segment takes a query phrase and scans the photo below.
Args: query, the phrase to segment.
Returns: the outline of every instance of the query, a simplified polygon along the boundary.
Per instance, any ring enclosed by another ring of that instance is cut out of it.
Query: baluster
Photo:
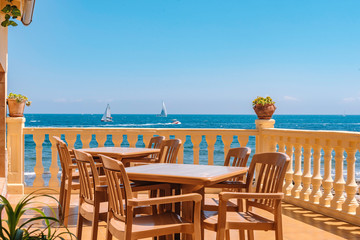
[[[113,134],[112,137],[113,142],[115,147],[121,147],[121,144],[123,140],[123,135],[121,134],[115,133],[117,134]]]
[[[150,141],[150,139],[154,136],[150,134],[143,134],[143,141],[145,145],[145,147],[148,147],[148,145]]]
[[[320,189],[322,179],[320,171],[321,161],[321,148],[319,143],[319,139],[315,139],[315,144],[313,148],[314,151],[313,156],[313,174],[311,182],[313,187],[312,191],[310,195],[310,202],[317,204],[319,204],[319,200],[322,195],[322,193]]]
[[[290,161],[285,175],[285,183],[283,187],[283,192],[284,192],[286,196],[291,196],[292,189],[294,185],[293,184],[293,176],[294,172],[293,167],[293,154],[294,152],[292,143],[290,138],[289,137],[286,143],[286,154],[290,157]]]
[[[276,147],[277,143],[274,136],[269,136],[267,137],[269,144],[269,151],[272,152],[276,152]]]
[[[138,135],[135,133],[128,133],[127,135],[127,139],[129,143],[130,148],[131,147],[135,147],[138,140]]]
[[[331,202],[331,206],[330,207],[337,210],[341,210],[342,206],[342,204],[345,200],[344,194],[345,183],[343,175],[343,166],[344,156],[343,154],[344,150],[342,146],[341,148],[341,141],[338,141],[337,145],[335,148],[335,177],[333,187],[335,192],[334,197]]]
[[[347,197],[344,203],[343,204],[343,211],[350,214],[354,214],[356,213],[356,209],[359,205],[355,197],[358,187],[355,180],[355,166],[356,156],[355,158],[356,151],[355,144],[354,142],[350,142],[348,148],[346,149],[347,155],[346,162],[347,160],[347,179],[345,188]]]
[[[50,180],[49,181],[49,187],[58,187],[59,185],[59,181],[57,177],[59,170],[58,161],[58,153],[56,145],[56,141],[54,138],[50,137],[49,138],[49,139],[51,143],[51,164],[49,169],[51,176]]]
[[[300,199],[302,199],[304,201],[309,201],[309,196],[311,192],[310,186],[311,182],[311,176],[312,178],[311,172],[311,168],[310,170],[311,164],[311,146],[309,143],[309,139],[306,139],[305,142],[304,146],[303,161],[304,165],[303,170],[303,174],[301,180],[302,178],[303,187],[300,193]]]
[[[44,169],[42,162],[42,149],[43,149],[42,145],[44,141],[45,137],[45,134],[34,134],[33,137],[34,141],[36,145],[36,164],[34,168],[35,176],[36,174],[33,184],[34,187],[43,187],[44,185],[44,180],[42,176]]]
[[[226,158],[226,156],[231,146],[231,144],[233,141],[233,135],[223,135],[222,138],[222,140],[224,144],[224,158]]]
[[[283,137],[280,137],[278,142],[279,146],[278,152],[285,153],[285,144],[283,140]]]
[[[294,183],[295,183],[292,189],[292,196],[295,198],[299,198],[300,196],[301,188],[302,190],[301,181],[302,174],[301,167],[301,156],[302,152],[301,150],[301,146],[299,143],[299,139],[296,139],[295,148],[295,153],[294,151],[295,159],[295,171],[293,175]]]
[[[206,135],[206,140],[208,147],[208,165],[213,165],[214,163],[214,146],[216,142],[217,138],[217,136],[215,135]]]
[[[83,147],[84,148],[88,148],[90,147],[90,143],[92,139],[92,134],[90,133],[84,133],[86,134],[81,134],[80,136]]]
[[[238,141],[241,147],[246,147],[249,140],[249,136],[238,136]]]
[[[98,147],[104,147],[104,145],[107,139],[107,134],[105,133],[99,133],[101,134],[96,134],[96,140],[98,144]]]
[[[175,137],[181,140],[182,143],[179,150],[177,159],[177,163],[182,164],[184,161],[184,145],[186,141],[186,135],[176,135]]]
[[[324,175],[322,183],[323,189],[324,189],[323,194],[320,199],[320,205],[328,207],[330,206],[330,203],[333,197],[331,190],[333,185],[333,181],[331,175],[331,170],[332,152],[332,148],[328,145],[330,145],[330,140],[326,140],[326,144],[324,148],[323,147],[324,153]]]
[[[68,145],[69,150],[70,149],[74,149],[74,145],[76,141],[76,137],[77,135],[73,133],[67,133],[66,135],[65,133],[65,138]]]
[[[202,138],[202,136],[200,135],[192,135],[191,138],[191,140],[193,144],[193,150],[194,164],[199,164],[199,152],[200,148],[199,146],[201,142]]]

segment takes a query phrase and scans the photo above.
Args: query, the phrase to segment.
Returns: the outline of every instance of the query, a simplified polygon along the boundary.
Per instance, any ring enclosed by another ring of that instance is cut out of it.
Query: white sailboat
[[[103,122],[111,122],[113,121],[111,115],[110,107],[108,103],[107,106],[107,107],[103,116],[101,120]]]
[[[164,101],[162,103],[162,109],[160,114],[156,116],[161,117],[167,117],[167,112],[166,107]]]

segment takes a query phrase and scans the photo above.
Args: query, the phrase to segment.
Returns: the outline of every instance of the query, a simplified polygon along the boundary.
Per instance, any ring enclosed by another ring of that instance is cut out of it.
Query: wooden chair
[[[75,162],[71,159],[73,158],[72,153],[68,148],[65,142],[56,136],[52,136],[56,140],[56,144],[60,160],[62,170],[61,179],[59,199],[60,206],[59,207],[59,214],[60,218],[63,218],[64,224],[66,227],[68,224],[68,218],[70,205],[71,191],[74,190],[80,189],[79,178],[79,172],[76,172],[77,166]]]
[[[275,230],[275,236],[277,240],[283,240],[282,229],[281,202],[283,195],[281,191],[286,170],[290,160],[286,154],[282,153],[275,153],[265,153],[255,154],[252,159],[246,181],[243,186],[246,192],[223,192],[219,194],[219,198],[220,202],[218,212],[205,212],[205,219],[203,225],[207,230],[217,231],[217,240],[229,239],[229,229],[239,229],[240,239],[244,239],[243,233],[244,229],[248,231],[248,239],[253,240],[254,237],[253,230]],[[227,203],[232,199],[241,199],[245,200],[245,212],[227,212]],[[273,214],[273,219],[266,218],[253,211],[253,208],[262,210]],[[254,187],[254,192],[251,192],[255,170],[257,166],[259,170]]]
[[[179,150],[182,143],[180,139],[171,139],[167,140],[163,140],[161,143],[160,147],[160,151],[158,159],[154,162],[159,163],[176,163],[177,159],[177,155]]]
[[[106,239],[110,240],[113,236],[119,239],[130,240],[157,236],[162,235],[168,235],[176,233],[182,233],[191,234],[194,240],[199,240],[201,236],[200,214],[201,208],[201,195],[195,193],[182,195],[162,197],[157,198],[141,199],[134,198],[132,190],[130,186],[130,182],[126,173],[125,168],[121,162],[111,158],[101,155],[104,168],[108,180],[109,192],[108,190],[110,207],[109,208],[107,224],[107,235]],[[193,214],[193,218],[191,222],[186,221],[177,214],[171,211],[152,215],[146,215],[134,216],[134,208],[138,206],[154,205],[175,203],[176,202],[194,202]]]
[[[247,162],[251,152],[251,149],[247,147],[239,147],[237,148],[231,148],[228,152],[225,159],[224,166],[242,167],[246,167]],[[245,182],[245,175],[241,176],[234,178],[228,180],[211,186],[211,188],[220,188],[224,191],[239,191],[239,187],[238,189],[236,184]],[[212,198],[206,198],[205,203],[203,209],[209,211],[217,211],[218,207],[218,199]],[[239,210],[239,205],[229,201],[228,206],[228,211],[230,210],[235,211]]]
[[[163,136],[156,136],[151,138],[147,147],[150,148],[159,149],[163,140],[165,140],[165,137]],[[149,157],[149,158],[156,159],[157,159],[159,154],[157,153],[153,154],[152,153]]]
[[[130,162],[131,161],[138,160],[137,163],[133,164],[136,166],[139,165],[143,165],[150,162],[150,163],[153,162],[157,161],[158,157],[159,157],[159,153],[153,153],[155,154],[150,154],[150,155],[146,157],[136,158],[131,158]],[[147,147],[147,148],[151,148],[158,149],[160,148],[162,141],[166,138],[163,136],[157,136],[151,138]],[[126,167],[127,162],[125,161],[127,160],[123,161],[123,163]],[[139,161],[141,160],[144,160],[144,162]]]
[[[78,213],[77,234],[77,239],[81,240],[82,234],[83,223],[84,219],[92,222],[92,239],[95,240],[97,239],[98,231],[98,226],[99,220],[106,221],[107,219],[108,206],[107,197],[107,188],[106,177],[105,179],[99,176],[98,171],[98,165],[102,163],[95,163],[91,155],[87,153],[78,150],[74,150],[75,157],[78,167],[80,175],[80,184],[79,207]]]

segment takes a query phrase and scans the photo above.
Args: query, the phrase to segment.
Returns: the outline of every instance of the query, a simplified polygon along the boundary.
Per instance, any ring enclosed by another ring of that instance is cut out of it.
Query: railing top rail
[[[289,137],[294,138],[298,138],[298,139],[302,138],[313,139],[327,139],[332,141],[330,142],[345,142],[343,141],[350,142],[354,142],[359,143],[360,141],[360,133],[358,132],[344,131],[334,131],[312,130],[304,130],[284,129],[263,129],[261,134],[272,136],[277,136],[285,138]]]
[[[134,132],[139,133],[139,132],[148,133],[160,133],[162,132],[167,133],[171,132],[176,133],[189,133],[189,132],[197,134],[234,134],[245,135],[257,135],[258,130],[254,129],[226,129],[216,128],[212,129],[208,128],[207,129],[203,128],[183,128],[179,129],[169,128],[103,128],[99,127],[93,128],[83,128],[85,127],[79,128],[71,127],[67,128],[45,127],[24,127],[24,134],[29,134],[40,131],[43,132],[58,132],[60,131],[65,133],[68,132],[78,133],[87,132],[93,132],[94,134],[102,132],[123,133],[130,133]]]

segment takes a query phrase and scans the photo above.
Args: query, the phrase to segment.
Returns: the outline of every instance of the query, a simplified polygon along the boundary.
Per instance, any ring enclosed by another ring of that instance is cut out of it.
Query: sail
[[[102,121],[108,122],[112,121],[111,113],[109,104],[108,104],[104,114],[101,120]]]
[[[166,107],[164,101],[162,103],[162,109],[160,115],[162,117],[167,117],[167,112]]]

